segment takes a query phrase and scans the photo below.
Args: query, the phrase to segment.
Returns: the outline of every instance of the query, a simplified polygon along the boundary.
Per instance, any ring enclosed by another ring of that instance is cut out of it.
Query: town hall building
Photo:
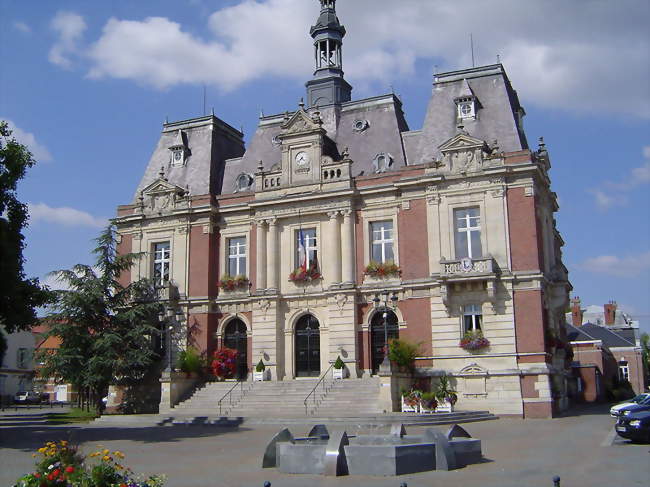
[[[320,16],[310,31],[314,47],[315,73],[306,84],[305,102],[279,115],[260,117],[258,128],[246,148],[242,133],[214,115],[167,123],[131,202],[118,208],[119,251],[145,253],[125,279],[153,278],[173,309],[174,336],[180,349],[191,345],[207,355],[223,346],[241,350],[240,378],[245,380],[262,359],[273,382],[321,376],[340,355],[353,379],[376,375],[384,358],[386,339],[400,338],[420,345],[415,374],[424,379],[449,375],[458,393],[458,407],[529,417],[548,417],[567,406],[566,394],[569,372],[564,349],[550,345],[566,338],[565,317],[571,287],[561,253],[563,242],[553,218],[559,207],[549,179],[550,158],[542,140],[536,149],[530,147],[523,128],[524,111],[501,63],[435,75],[423,127],[410,129],[400,99],[393,94],[354,100],[352,87],[343,76],[343,40],[347,31],[336,16],[336,0],[321,0]],[[475,347],[462,346],[465,337],[485,339]]]

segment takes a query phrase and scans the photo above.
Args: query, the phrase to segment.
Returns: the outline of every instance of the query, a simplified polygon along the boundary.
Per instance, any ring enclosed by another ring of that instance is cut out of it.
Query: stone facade
[[[249,370],[262,358],[273,380],[292,380],[303,372],[322,375],[340,355],[353,378],[373,374],[389,313],[399,337],[421,344],[416,373],[427,379],[447,372],[459,393],[459,407],[527,417],[546,417],[566,406],[566,369],[563,354],[549,348],[546,336],[565,337],[564,318],[570,287],[560,251],[563,244],[555,226],[556,196],[550,189],[548,153],[542,141],[537,151],[529,150],[521,123],[523,111],[501,64],[437,75],[423,130],[409,131],[399,99],[394,94],[350,102],[346,91],[324,106],[307,106],[278,116],[263,117],[248,148],[244,148],[241,134],[214,116],[167,124],[133,202],[119,208],[116,222],[121,239],[120,252],[143,252],[144,256],[123,280],[158,276],[163,268],[178,294],[174,302],[182,317],[173,335],[179,348],[190,344],[208,354],[228,342],[232,322],[245,324],[245,347]],[[322,0],[321,16],[314,32],[316,49],[321,49],[330,29],[336,41],[336,70],[324,73],[320,63],[309,92],[329,79],[337,87],[343,74],[340,53],[345,32],[335,15],[335,0]],[[458,346],[470,322],[491,342],[488,349],[471,352]],[[248,283],[228,290],[216,284],[234,268]],[[399,273],[370,276],[366,268],[375,262],[399,266]],[[319,272],[316,278],[295,282],[289,275],[301,267]],[[395,295],[397,306],[386,309],[374,306],[377,296]],[[316,351],[301,341],[306,335],[319,338]],[[158,244],[169,245],[168,262],[156,251]],[[204,192],[199,179],[212,181]],[[305,364],[305,353],[318,362]]]

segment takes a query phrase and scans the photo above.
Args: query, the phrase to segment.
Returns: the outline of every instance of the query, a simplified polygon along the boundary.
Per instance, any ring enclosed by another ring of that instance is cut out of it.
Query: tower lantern
[[[321,5],[320,15],[315,25],[311,27],[310,33],[314,41],[315,61],[315,69],[314,78],[307,83],[309,106],[325,106],[350,101],[352,87],[344,80],[342,48],[343,40],[346,33],[345,27],[341,25],[336,14],[336,0],[319,0]]]

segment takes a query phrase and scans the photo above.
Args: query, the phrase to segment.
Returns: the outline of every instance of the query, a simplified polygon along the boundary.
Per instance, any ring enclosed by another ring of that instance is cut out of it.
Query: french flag
[[[307,267],[307,252],[305,240],[303,232],[301,228],[298,233],[298,255],[301,268],[306,271]]]

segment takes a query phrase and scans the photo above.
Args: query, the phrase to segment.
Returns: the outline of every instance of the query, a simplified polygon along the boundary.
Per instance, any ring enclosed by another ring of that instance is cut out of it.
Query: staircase
[[[318,383],[318,379],[301,379],[289,381],[245,383],[243,392],[238,386],[232,393],[232,405],[229,397],[223,401],[220,414],[218,401],[232,387],[234,383],[210,383],[196,392],[194,396],[174,408],[174,415],[193,416],[223,416],[252,418],[259,417],[275,417],[280,418],[305,417],[309,414],[321,417],[352,417],[376,415],[383,413],[378,409],[380,384],[377,378],[350,379],[328,382],[329,391],[323,399],[320,385],[316,394],[317,403],[310,397],[307,410],[304,403],[306,397]]]

